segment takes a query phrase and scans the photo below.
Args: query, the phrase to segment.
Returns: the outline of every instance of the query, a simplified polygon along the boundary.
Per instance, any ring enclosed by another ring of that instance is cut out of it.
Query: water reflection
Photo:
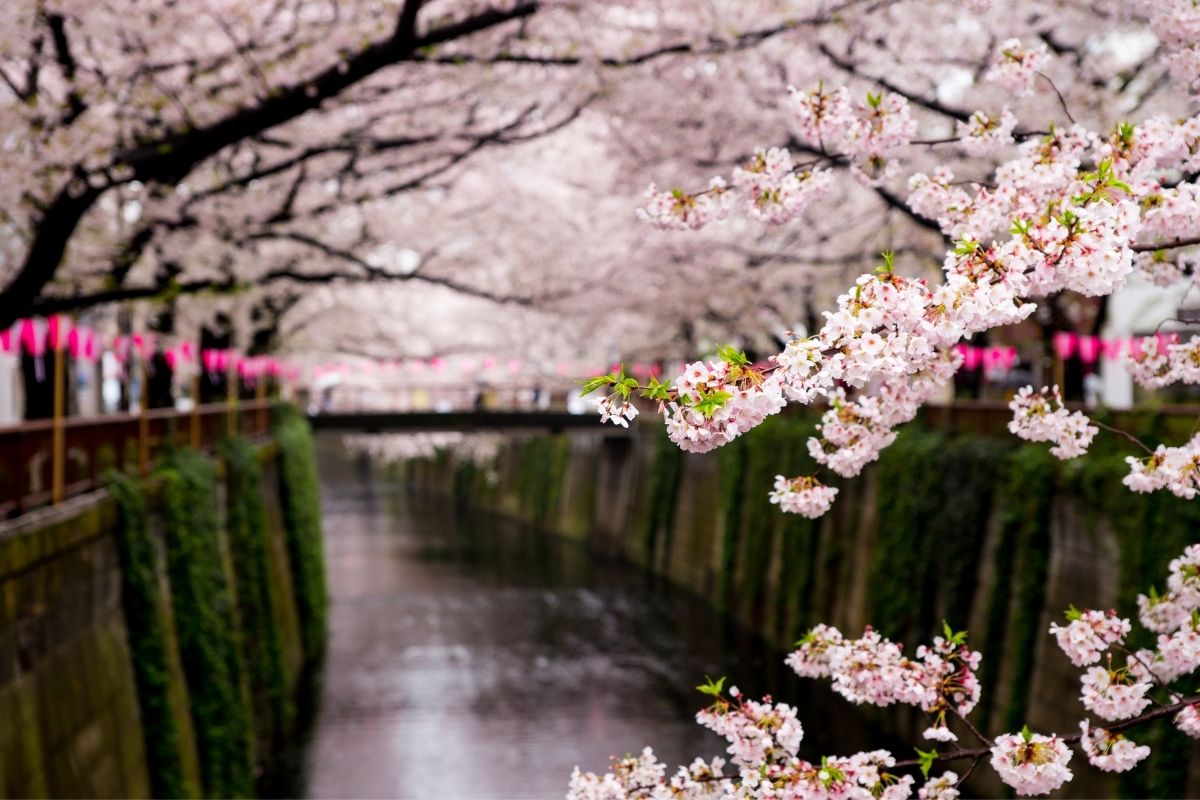
[[[788,679],[777,654],[714,615],[698,598],[665,586],[637,570],[499,518],[454,509],[446,499],[405,493],[387,482],[365,457],[349,457],[328,439],[321,443],[331,606],[331,635],[314,728],[302,764],[303,791],[311,797],[562,798],[572,766],[601,771],[611,757],[651,744],[671,765],[723,751],[724,742],[692,722],[702,698],[691,688],[705,675],[725,674],[749,692],[771,691],[807,706],[807,744],[817,752],[854,750],[865,744],[863,723],[845,705],[805,682]]]

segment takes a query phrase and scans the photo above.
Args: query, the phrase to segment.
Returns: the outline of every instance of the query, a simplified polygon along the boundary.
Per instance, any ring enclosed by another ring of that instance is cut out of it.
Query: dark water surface
[[[411,493],[386,481],[370,463],[341,454],[333,439],[319,441],[331,603],[329,650],[315,701],[315,721],[301,758],[297,791],[312,797],[499,798],[561,798],[574,765],[599,772],[611,755],[636,752],[648,743],[671,765],[724,752],[724,741],[696,725],[692,716],[704,701],[693,688],[706,675],[724,675],[750,693],[769,691],[802,707],[807,749],[844,752],[863,746],[864,723],[826,690],[787,676],[779,655],[717,616],[700,598],[666,586],[637,569],[503,519],[455,509],[448,499]]]

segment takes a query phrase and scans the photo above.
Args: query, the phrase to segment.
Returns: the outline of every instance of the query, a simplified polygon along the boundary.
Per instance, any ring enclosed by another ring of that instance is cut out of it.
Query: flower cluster
[[[1107,772],[1124,772],[1133,768],[1150,754],[1150,747],[1136,745],[1133,741],[1120,734],[1114,734],[1102,728],[1091,728],[1087,720],[1080,722],[1081,738],[1080,744],[1091,765]]]
[[[1130,465],[1130,473],[1122,480],[1126,486],[1136,492],[1151,492],[1165,488],[1177,496],[1187,499],[1195,498],[1200,489],[1200,434],[1196,434],[1186,445],[1178,447],[1158,446],[1153,454],[1144,458],[1130,456],[1125,459]]]
[[[691,194],[680,189],[664,191],[652,183],[645,193],[643,203],[635,212],[640,220],[662,230],[697,230],[712,222],[724,219],[739,202],[744,203],[748,216],[768,224],[781,224],[795,219],[809,206],[825,194],[832,184],[832,176],[828,169],[798,167],[785,148],[759,148],[750,161],[734,170],[731,185],[719,176],[712,178],[708,190]]]
[[[1193,92],[1200,93],[1200,8],[1191,0],[1141,0],[1140,4],[1149,16],[1151,28],[1168,51],[1166,61],[1173,77]]]
[[[727,739],[730,743],[728,749],[733,765],[755,768],[765,764],[785,764],[797,753],[804,733],[795,708],[781,703],[771,703],[769,696],[762,702],[742,698],[737,688],[729,690],[734,702],[720,699],[710,707],[697,713],[696,721]]]
[[[1180,731],[1193,738],[1200,739],[1200,705],[1194,703],[1186,706],[1176,714],[1174,721],[1176,726]]]
[[[1200,270],[1196,269],[1193,257],[1183,251],[1170,258],[1164,249],[1146,252],[1139,252],[1135,258],[1135,269],[1148,281],[1154,285],[1162,287],[1168,287],[1180,282],[1188,275],[1200,277]]]
[[[667,780],[665,765],[658,761],[651,748],[646,746],[639,756],[628,755],[619,759],[614,759],[609,771],[601,775],[583,772],[577,768],[572,773],[567,795],[570,800],[622,800],[633,797],[645,798],[649,800],[667,800],[671,798],[686,797],[692,800],[716,800],[726,795],[730,785],[723,772],[725,761],[718,757],[708,761],[698,758],[686,767],[681,767]]]
[[[981,111],[975,111],[967,122],[958,122],[956,128],[963,150],[970,155],[980,157],[992,155],[1004,146],[1014,142],[1013,133],[1017,125],[1017,118],[1005,107],[998,116],[987,114]]]
[[[774,488],[769,497],[771,503],[779,506],[781,511],[788,513],[796,513],[811,519],[819,518],[828,510],[839,490],[825,485],[814,477],[804,476],[792,479],[777,474]]]
[[[721,360],[706,363],[699,361],[689,365],[673,383],[674,399],[662,405],[670,440],[686,451],[696,453],[706,452],[726,443],[761,423],[766,417],[778,413],[786,403],[779,380],[773,375],[765,377],[752,367]]]
[[[1124,735],[1131,728],[1161,718],[1163,711],[1146,712],[1154,685],[1162,686],[1173,703],[1165,708],[1180,731],[1200,739],[1200,701],[1176,693],[1169,683],[1200,668],[1200,544],[1194,544],[1170,563],[1167,596],[1187,612],[1187,619],[1174,630],[1160,634],[1156,649],[1131,653],[1126,667],[1091,666],[1082,677],[1084,706],[1097,717],[1118,723],[1102,729],[1082,719],[1078,737],[1034,734],[1028,727],[990,740],[967,720],[979,701],[979,654],[966,647],[966,634],[948,629],[909,659],[900,646],[867,627],[860,638],[846,638],[835,626],[817,625],[803,637],[785,661],[800,677],[829,679],[835,691],[853,703],[881,706],[904,704],[920,708],[932,721],[923,738],[950,743],[958,739],[947,724],[949,716],[961,717],[965,728],[987,744],[987,749],[918,750],[918,758],[899,763],[888,751],[878,750],[808,761],[798,755],[804,732],[795,707],[764,697],[760,702],[746,698],[735,688],[723,695],[724,678],[697,688],[715,700],[697,715],[697,721],[725,738],[735,774],[722,773],[723,760],[697,760],[670,778],[650,750],[615,761],[608,775],[574,772],[568,800],[627,800],[732,799],[902,800],[914,794],[925,800],[957,800],[961,781],[953,771],[929,778],[930,769],[941,761],[988,757],[1001,780],[1023,797],[1053,792],[1072,779],[1070,742],[1076,741],[1092,766],[1107,772],[1127,772],[1151,753]],[[1067,626],[1052,625],[1051,632],[1077,667],[1096,663],[1103,651],[1121,645],[1132,626],[1112,613],[1070,610]],[[919,767],[927,777],[922,786],[899,770]]]
[[[1093,439],[1098,432],[1098,428],[1090,424],[1089,418],[1080,412],[1069,412],[1064,406],[1059,388],[1055,385],[1052,390],[1046,387],[1036,394],[1030,385],[1022,388],[1010,403],[1009,407],[1014,415],[1007,428],[1022,439],[1037,442],[1055,442],[1050,451],[1052,455],[1065,460],[1084,454]]]
[[[918,791],[918,800],[957,800],[959,793],[957,786],[959,779],[956,773],[949,771],[935,778],[930,778]]]
[[[900,646],[868,628],[859,639],[847,639],[835,628],[822,625],[811,630],[798,644],[797,650],[788,656],[787,662],[801,677],[829,677],[834,690],[853,703],[887,706],[897,703],[915,706],[931,716],[934,724],[924,733],[927,739],[950,741],[957,737],[946,727],[946,713],[969,714],[979,700],[980,686],[976,676],[981,655],[965,646],[965,635],[946,631],[945,637],[935,637],[933,647],[919,646],[914,660],[905,656]]]
[[[1059,646],[1075,666],[1079,667],[1097,663],[1103,652],[1113,645],[1121,644],[1131,628],[1130,622],[1117,616],[1114,611],[1106,612],[1094,610],[1080,611],[1072,607],[1066,613],[1068,623],[1065,627],[1051,622],[1049,632],[1056,637]]]
[[[1067,765],[1071,758],[1071,751],[1061,739],[1055,736],[1049,737],[1024,731],[1019,734],[1005,734],[997,737],[991,752],[990,762],[1002,780],[1019,794],[1027,796],[1046,794],[1057,789],[1072,778],[1073,774]]]
[[[1044,44],[1040,43],[1025,47],[1019,39],[1014,38],[1005,41],[1000,47],[991,66],[984,77],[998,84],[1015,96],[1024,96],[1033,93],[1033,84],[1038,74],[1045,66],[1049,59],[1049,52]]]
[[[1167,591],[1160,596],[1152,586],[1148,595],[1138,594],[1139,619],[1145,628],[1164,635],[1174,633],[1192,621],[1192,612],[1200,608],[1200,545],[1190,545],[1181,556],[1170,561]]]
[[[1127,357],[1126,369],[1139,384],[1147,388],[1157,388],[1174,383],[1200,384],[1200,336],[1194,336],[1184,343],[1174,342],[1171,336],[1162,335],[1142,340],[1140,351],[1132,348]]]
[[[948,166],[911,177],[909,206],[958,241],[943,262],[944,280],[935,284],[896,275],[890,254],[880,268],[857,279],[811,337],[794,339],[775,357],[770,379],[711,394],[702,413],[695,402],[662,403],[670,437],[688,450],[703,452],[724,443],[771,414],[779,403],[830,401],[808,449],[818,463],[845,477],[855,476],[895,439],[896,427],[914,418],[920,406],[944,390],[957,366],[956,344],[978,333],[1025,320],[1037,309],[1032,299],[1068,290],[1087,296],[1105,296],[1122,286],[1131,271],[1162,260],[1134,252],[1139,235],[1171,244],[1194,235],[1200,212],[1200,192],[1177,176],[1200,171],[1200,116],[1182,119],[1159,116],[1135,124],[1121,124],[1105,136],[1076,124],[1036,137],[1023,135],[1013,158],[997,166],[990,181],[956,181]],[[747,196],[750,216],[776,221],[793,216],[826,182],[814,165],[847,160],[864,177],[874,178],[890,170],[895,149],[912,142],[915,126],[904,99],[885,93],[856,102],[844,88],[791,92],[791,105],[801,136],[819,152],[812,165],[796,165],[785,149],[760,149],[750,164],[737,171],[727,192]],[[1057,392],[1024,390],[1014,399],[1012,430],[1025,439],[1052,442],[1052,454],[1067,459],[1084,453],[1099,429],[1081,413],[1067,412]],[[1161,451],[1135,465],[1127,482],[1144,492],[1165,487],[1185,497],[1196,491],[1197,453],[1190,445]],[[1152,344],[1135,356],[1132,370],[1150,385],[1200,379],[1200,345]],[[1018,93],[1028,90],[1049,57],[1045,46],[1006,41],[988,75]],[[1010,110],[976,114],[958,126],[962,147],[981,154],[1013,141],[1016,122]],[[830,495],[818,492],[779,506],[818,512]],[[730,411],[712,414],[727,395]],[[731,426],[725,425],[724,413],[737,417]]]
[[[611,422],[618,427],[625,427],[637,417],[639,412],[634,404],[627,401],[619,401],[609,395],[596,401],[598,409],[601,415],[601,422]]]
[[[1152,687],[1152,682],[1143,676],[1139,678],[1130,669],[1112,669],[1096,666],[1088,669],[1081,679],[1083,687],[1081,697],[1083,705],[1098,716],[1109,721],[1119,721],[1136,715],[1145,709],[1152,701],[1146,695]]]
[[[898,164],[889,156],[895,150],[908,144],[915,137],[917,126],[906,98],[895,93],[869,94],[865,100],[852,101],[847,90],[842,88],[827,92],[821,87],[807,93],[790,88],[793,113],[802,136],[822,150],[849,158],[853,173],[868,185],[872,185],[893,174]]]
[[[637,218],[660,229],[669,230],[695,230],[703,227],[713,221],[723,219],[727,216],[736,198],[721,177],[714,177],[705,193],[690,194],[678,189],[663,191],[652,183],[645,193],[643,205],[636,210]]]
[[[746,198],[748,216],[769,224],[781,224],[797,217],[810,204],[824,195],[833,182],[828,170],[798,170],[788,151],[783,148],[759,148],[750,162],[734,170],[732,183]]]

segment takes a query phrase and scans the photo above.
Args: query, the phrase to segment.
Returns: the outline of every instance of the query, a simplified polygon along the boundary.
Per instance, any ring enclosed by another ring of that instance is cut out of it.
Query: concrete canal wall
[[[1123,454],[1099,444],[1093,454],[1065,465],[1049,457],[1044,446],[1022,445],[1014,439],[910,427],[876,464],[857,479],[839,481],[840,493],[830,514],[815,522],[780,513],[766,500],[775,474],[799,475],[813,468],[804,448],[812,420],[775,418],[730,445],[705,456],[684,455],[668,442],[660,426],[640,423],[634,435],[577,434],[506,439],[494,466],[477,465],[445,455],[399,467],[409,485],[453,494],[460,501],[507,513],[601,551],[618,554],[702,596],[784,648],[822,620],[856,635],[866,623],[912,646],[940,630],[942,620],[970,631],[970,641],[984,653],[984,703],[976,717],[992,733],[1017,730],[1026,722],[1035,730],[1073,732],[1082,715],[1077,672],[1046,633],[1070,603],[1136,614],[1135,594],[1165,580],[1167,562],[1200,535],[1200,502],[1187,503],[1166,494],[1135,495],[1122,488]],[[1135,737],[1155,749],[1150,762],[1118,782],[1092,769],[1077,755],[1079,779],[1068,786],[1075,796],[1198,796],[1200,755],[1195,744],[1164,723]],[[920,719],[886,710],[878,717],[917,743]],[[1003,787],[985,778],[975,790],[996,797]],[[1154,441],[1155,429],[1140,431]]]
[[[295,690],[305,667],[319,656],[323,619],[312,621],[314,607],[323,610],[319,530],[310,438],[301,420],[289,416],[276,427],[275,442],[257,447],[242,439],[227,443],[219,460],[184,451],[168,457],[149,481],[115,480],[109,488],[0,525],[0,797],[253,796],[292,724]],[[313,550],[314,523],[318,564],[305,564]]]

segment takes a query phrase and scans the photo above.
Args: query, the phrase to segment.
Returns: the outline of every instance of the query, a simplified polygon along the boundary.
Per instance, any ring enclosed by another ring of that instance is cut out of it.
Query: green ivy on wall
[[[775,597],[777,641],[790,643],[798,639],[818,621],[814,619],[812,601],[819,562],[818,562],[822,521],[809,519],[797,514],[783,515],[781,526],[782,544],[781,550],[780,583]],[[777,448],[777,472],[792,477],[814,473],[816,465],[807,450],[807,440],[813,432],[813,422],[810,418],[796,419],[777,418],[777,431],[770,438],[774,440]],[[760,502],[765,504],[777,515],[777,509],[769,504],[767,490],[773,487],[773,479],[769,484],[757,487]]]
[[[670,556],[670,539],[674,521],[679,486],[683,468],[684,453],[664,436],[656,439],[649,480],[649,501],[645,521],[644,543],[646,564],[653,567],[660,540],[664,554],[662,569],[666,570]]]
[[[293,710],[288,694],[283,638],[278,620],[280,602],[270,577],[268,527],[263,495],[262,473],[256,448],[245,438],[239,437],[226,441],[220,449],[225,466],[226,498],[226,529],[234,570],[236,592],[244,656],[260,734],[272,753],[280,743],[290,726]]]
[[[147,523],[146,497],[141,482],[113,471],[107,477],[109,491],[117,505],[119,518],[115,538],[122,578],[122,603],[136,685],[151,794],[161,798],[187,798],[199,796],[198,789],[185,776],[182,734],[171,699],[169,654],[174,646],[164,614],[164,602],[157,574],[155,545]]]
[[[1027,720],[1028,701],[1035,664],[1036,641],[1047,633],[1041,627],[1050,557],[1050,514],[1055,488],[1055,460],[1044,445],[1027,445],[1016,450],[1009,462],[999,503],[1001,539],[1012,543],[1016,551],[1012,573],[996,574],[997,586],[1004,582],[1007,596],[1011,597],[1011,612],[1008,627],[1007,645],[996,652],[1006,652],[1011,670],[1007,703],[1002,718],[1005,730],[1018,730]]]
[[[536,525],[546,525],[552,522],[552,516],[558,509],[569,450],[569,440],[564,435],[531,437],[522,443],[520,453],[518,490],[521,509],[525,511]]]
[[[717,451],[717,460],[721,516],[723,523],[723,534],[718,579],[717,605],[720,610],[730,609],[734,591],[734,577],[736,572],[739,535],[745,490],[745,475],[748,452],[745,437],[734,440]]]
[[[307,661],[314,662],[323,654],[326,639],[328,598],[326,582],[318,480],[311,431],[307,423],[293,407],[279,404],[275,410],[274,438],[279,449],[280,493],[297,609],[301,631],[302,648]]]
[[[1103,516],[1117,542],[1119,557],[1118,613],[1135,619],[1137,613],[1136,596],[1153,586],[1162,592],[1169,561],[1190,544],[1200,541],[1200,506],[1194,501],[1186,501],[1164,492],[1146,495],[1115,489],[1129,469],[1122,455],[1115,453],[1083,459],[1072,473],[1076,490],[1084,499],[1094,518]],[[1120,789],[1123,796],[1168,798],[1186,796],[1190,741],[1167,720],[1151,726],[1136,736],[1137,743],[1151,746],[1151,755],[1139,768],[1120,776]],[[1136,626],[1127,643],[1130,648],[1152,647],[1154,635]],[[1154,430],[1143,430],[1142,437],[1154,440]]]
[[[871,564],[868,596],[869,618],[875,628],[885,635],[911,644],[926,637],[934,625],[936,586],[936,553],[939,545],[929,525],[945,498],[940,460],[945,444],[944,436],[907,427],[901,431],[893,445],[884,451],[877,468],[878,503],[878,527]]]
[[[187,680],[204,793],[208,796],[245,797],[254,795],[253,719],[244,681],[244,672],[228,571],[220,543],[215,469],[212,462],[192,450],[181,450],[170,455],[156,474],[161,481],[168,570],[180,652]]]

